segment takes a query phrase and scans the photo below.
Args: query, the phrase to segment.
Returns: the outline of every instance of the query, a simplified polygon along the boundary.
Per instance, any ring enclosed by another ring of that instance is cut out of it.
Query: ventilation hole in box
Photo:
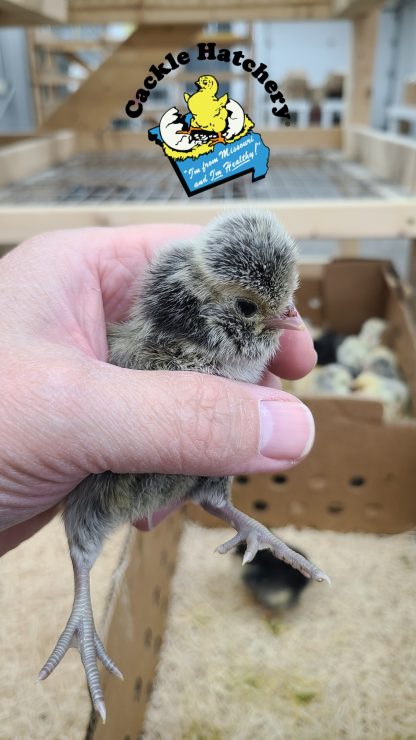
[[[159,605],[160,604],[161,590],[159,586],[156,586],[153,591],[153,602],[155,605]]]
[[[162,642],[162,639],[160,635],[158,635],[155,637],[154,644],[154,653],[157,654],[160,650]]]
[[[148,682],[147,686],[146,687],[146,697],[147,701],[149,700],[152,692],[153,686],[153,682]]]
[[[353,487],[361,487],[365,485],[366,481],[366,479],[362,476],[356,475],[358,476],[354,476],[349,479],[349,485]]]
[[[288,479],[286,475],[282,474],[278,474],[273,476],[272,477],[272,482],[278,485],[282,485],[286,484]]]
[[[376,503],[370,503],[365,506],[364,512],[365,510],[365,515],[368,519],[372,519],[373,520],[378,518],[379,517],[382,510],[382,506],[380,504]]]
[[[240,475],[235,477],[235,482],[240,485],[244,485],[248,483],[249,481],[249,477],[245,475]]]
[[[304,503],[300,501],[295,500],[290,502],[290,511],[293,516],[297,517],[303,515],[305,509],[305,505]]]
[[[163,549],[161,553],[160,562],[161,565],[167,565],[168,559],[168,555],[167,550]]]
[[[131,739],[130,735],[125,735],[123,739],[124,740],[131,740]]]
[[[152,635],[153,637],[152,629],[149,627],[145,629],[144,636],[144,643],[145,647],[150,647],[152,642]]]
[[[262,500],[255,500],[252,505],[253,509],[254,509],[258,511],[262,511],[267,510],[269,505],[266,501]]]
[[[142,679],[139,675],[136,680],[134,686],[134,698],[136,701],[140,701],[142,693],[142,686],[143,684]]]
[[[344,510],[344,504],[341,502],[334,501],[329,503],[327,507],[327,511],[328,513],[336,515],[340,513]]]

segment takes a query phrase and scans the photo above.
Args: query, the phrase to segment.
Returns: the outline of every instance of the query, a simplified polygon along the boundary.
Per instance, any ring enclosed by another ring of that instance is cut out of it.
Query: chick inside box
[[[331,550],[343,542],[333,537],[358,537],[344,546],[345,567],[353,582],[362,578],[358,605],[362,600],[369,573],[361,575],[358,560],[366,558],[366,541],[370,533],[382,535],[409,532],[416,523],[415,477],[416,421],[410,414],[394,422],[384,420],[382,402],[352,397],[325,396],[304,398],[314,413],[317,433],[314,449],[306,460],[286,474],[241,476],[234,480],[233,497],[237,505],[270,527],[285,527],[296,546],[296,528],[310,528],[312,541],[298,541],[316,561],[313,538],[329,535],[327,561],[318,563],[331,571]],[[220,540],[213,529],[208,534],[210,543],[201,545],[201,559],[188,546],[202,539],[199,526],[195,532],[186,520],[216,528],[219,521],[190,504],[184,515],[176,514],[150,534],[140,534],[138,544],[132,549],[126,578],[132,612],[128,620],[118,598],[108,636],[108,649],[125,668],[126,683],[122,685],[103,675],[109,718],[108,725],[95,724],[94,738],[135,737],[146,711],[146,701],[151,695],[152,683],[165,622],[166,601],[169,590],[168,581],[175,568],[176,549],[185,524],[180,557],[197,563],[195,573],[190,570],[176,574],[166,639],[172,650],[159,678],[149,706],[144,737],[219,738],[223,730],[215,730],[212,713],[224,714],[228,668],[225,663],[222,675],[211,680],[220,682],[217,699],[211,705],[206,695],[208,716],[200,724],[192,719],[193,709],[204,704],[204,698],[191,691],[200,679],[209,690],[209,658],[198,638],[192,639],[195,625],[187,620],[193,609],[182,594],[194,591],[195,581],[201,579],[201,562],[210,562],[210,574],[203,590],[210,591],[215,573],[225,592],[232,588],[229,572],[222,574],[220,563],[235,565],[233,556],[220,557],[211,553]],[[343,334],[356,334],[368,317],[383,317],[387,322],[386,341],[396,353],[410,392],[412,408],[416,407],[416,353],[415,330],[405,304],[402,286],[390,262],[358,259],[341,259],[325,265],[305,265],[301,271],[301,284],[296,298],[299,311],[315,326],[326,326]],[[399,548],[415,548],[414,539],[372,538],[376,550],[368,555],[368,568],[381,571],[381,582],[402,577],[385,569],[376,542],[391,542],[400,549],[399,559],[405,569],[410,555]],[[213,631],[208,638],[208,654],[221,650],[218,641],[233,642],[234,614],[241,613],[237,604],[233,602],[217,642]],[[183,650],[196,651],[196,667],[184,673],[181,693],[169,695],[169,687],[187,659],[179,646],[180,635],[186,634]],[[261,725],[247,723],[247,737],[272,737],[264,719],[267,702],[264,698]],[[227,737],[245,737],[244,730],[238,727],[230,705],[227,712],[230,720]],[[347,620],[354,603],[347,587],[342,608]],[[312,589],[322,603],[328,598],[325,585],[315,584]],[[215,621],[198,602],[197,610],[201,623]],[[133,653],[127,630],[127,620],[138,636]],[[219,614],[225,608],[221,594],[218,603],[206,608]],[[376,612],[383,608],[385,593],[377,586],[380,602],[374,605]],[[299,733],[297,737],[307,737],[298,726],[288,726],[282,731]],[[183,695],[192,694],[192,702],[177,709]],[[299,702],[309,695],[300,678]],[[361,618],[372,631],[371,618],[363,609]],[[319,650],[332,650],[334,645],[321,642]],[[170,717],[174,704],[182,719]],[[354,727],[345,727],[346,736],[354,737]],[[308,636],[302,648],[297,644],[296,652],[307,651]],[[341,721],[330,732],[345,731]],[[380,638],[380,652],[388,638]],[[336,582],[330,594],[336,599]],[[397,553],[384,554],[393,561]],[[316,717],[317,727],[326,720]],[[207,592],[199,598],[210,600]],[[333,531],[352,534],[338,536]],[[250,690],[255,693],[254,678]],[[383,720],[376,702],[375,709]],[[275,656],[277,669],[280,656]]]

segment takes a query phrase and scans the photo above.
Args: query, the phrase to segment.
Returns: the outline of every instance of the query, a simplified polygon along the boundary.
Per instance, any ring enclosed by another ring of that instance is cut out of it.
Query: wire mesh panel
[[[169,161],[158,152],[146,152],[124,151],[79,154],[63,163],[8,186],[0,189],[0,203],[66,203],[70,204],[83,203],[166,201],[188,199]],[[372,197],[382,197],[376,181],[370,177],[358,177],[338,159],[321,152],[284,153],[277,151],[271,151],[268,175],[263,179],[252,184],[250,174],[215,187],[196,196],[194,200],[271,199],[330,199]]]

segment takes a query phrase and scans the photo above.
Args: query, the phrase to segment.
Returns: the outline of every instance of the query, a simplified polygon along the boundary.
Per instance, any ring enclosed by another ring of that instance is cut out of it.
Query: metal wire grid
[[[188,199],[168,159],[160,152],[141,152],[127,151],[78,154],[64,163],[35,174],[11,185],[0,189],[0,204],[85,203],[167,201]],[[272,150],[270,158],[268,172],[265,178],[253,183],[249,174],[195,195],[193,200],[272,199],[330,199],[372,197],[381,197],[376,183],[369,178],[360,180],[345,170],[340,162],[320,152],[284,153]]]

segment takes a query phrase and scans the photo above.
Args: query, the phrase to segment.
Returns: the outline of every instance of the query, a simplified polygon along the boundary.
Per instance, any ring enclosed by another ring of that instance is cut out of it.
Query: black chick
[[[304,588],[310,583],[309,579],[286,563],[274,557],[270,550],[265,549],[258,551],[253,560],[245,566],[242,576],[243,581],[252,592],[256,600],[263,606],[274,611],[296,605]],[[243,557],[247,546],[242,543],[235,549],[235,554]],[[307,559],[308,555],[291,545],[290,548]]]
[[[338,333],[331,331],[327,331],[321,335],[321,336],[314,340],[314,347],[317,353],[317,364],[321,366],[336,363],[337,361],[337,349],[345,337]]]

